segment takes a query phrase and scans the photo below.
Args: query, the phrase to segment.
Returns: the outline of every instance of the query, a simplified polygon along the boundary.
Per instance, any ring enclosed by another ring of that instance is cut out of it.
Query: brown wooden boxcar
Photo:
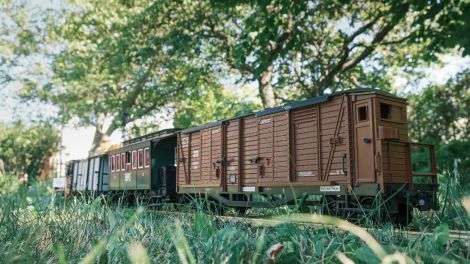
[[[336,208],[342,208],[342,213],[357,210],[352,200],[367,202],[378,194],[385,196],[397,195],[398,202],[389,207],[394,212],[407,210],[409,205],[419,205],[421,209],[436,208],[436,172],[432,146],[410,143],[408,138],[406,108],[406,100],[378,90],[370,89],[356,89],[315,98],[253,113],[248,115],[184,130],[178,136],[178,156],[177,183],[179,192],[189,194],[205,194],[228,206],[243,208],[256,206],[261,207],[271,207],[290,202],[308,202],[310,195],[323,195],[321,202],[333,203]],[[413,172],[411,153],[414,146],[429,152],[429,170],[421,173]],[[416,185],[413,181],[414,177],[425,177],[424,183]]]

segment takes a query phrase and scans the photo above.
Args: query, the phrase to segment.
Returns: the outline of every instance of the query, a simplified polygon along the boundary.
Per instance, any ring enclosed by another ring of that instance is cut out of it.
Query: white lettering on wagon
[[[242,187],[242,191],[245,192],[255,192],[256,190],[257,189],[253,186],[248,186],[250,187]]]
[[[314,171],[300,171],[299,173],[298,171],[298,176],[301,177],[315,176],[313,172]]]
[[[269,119],[263,119],[259,121],[259,123],[260,125],[269,124],[271,121],[270,117]]]
[[[340,176],[345,175],[345,172],[342,170],[338,170],[334,171],[330,171],[329,175],[332,176]]]
[[[53,188],[65,188],[66,182],[66,178],[64,177],[60,177],[58,178],[54,178],[53,181]]]
[[[183,148],[184,147],[188,146],[189,142],[189,138],[187,137],[182,137],[182,141],[181,139],[182,143]]]
[[[341,190],[340,186],[338,185],[336,186],[320,186],[320,192],[340,192]]]
[[[125,182],[130,182],[131,180],[131,173],[125,173],[125,180],[124,178]]]

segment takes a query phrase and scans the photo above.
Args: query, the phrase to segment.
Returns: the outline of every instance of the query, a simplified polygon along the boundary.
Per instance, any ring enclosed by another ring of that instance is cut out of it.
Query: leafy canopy
[[[27,126],[19,122],[11,125],[6,125],[0,124],[0,157],[5,163],[5,170],[15,174],[27,173],[31,177],[35,177],[41,174],[45,164],[49,162],[49,158],[58,151],[60,140],[60,136],[56,129],[51,125],[46,123],[40,123]]]

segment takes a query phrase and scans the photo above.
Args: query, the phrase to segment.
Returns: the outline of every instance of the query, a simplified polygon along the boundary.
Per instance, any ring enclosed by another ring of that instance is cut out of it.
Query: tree
[[[208,87],[205,89],[198,89],[191,97],[177,103],[174,121],[174,127],[185,128],[191,127],[212,122],[246,114],[262,107],[261,106],[245,97],[239,96],[229,91],[222,88],[216,88]]]
[[[173,20],[172,16],[175,4],[171,2],[165,3],[158,2],[145,9],[146,3],[138,1],[117,3],[113,1],[99,2],[92,1],[85,3],[77,9],[68,10],[64,15],[65,22],[52,25],[50,36],[65,44],[64,49],[53,59],[53,78],[46,85],[29,80],[22,91],[23,98],[30,99],[37,98],[59,106],[61,121],[65,123],[75,117],[79,117],[79,125],[95,126],[95,134],[90,154],[98,152],[100,147],[115,130],[156,111],[188,93],[188,89],[197,89],[201,84],[213,82],[205,66],[192,59],[193,50],[189,49],[183,50],[175,44],[186,39],[179,38],[172,27]]]
[[[112,1],[103,1],[78,2],[63,14],[63,22],[56,20],[47,32],[48,40],[63,44],[61,52],[53,57],[52,75],[47,83],[28,79],[22,94],[27,99],[39,99],[59,106],[61,121],[66,122],[75,117],[79,118],[81,125],[94,125],[96,130],[91,153],[95,152],[103,141],[118,128],[181,101],[204,99],[193,95],[205,85],[222,87],[222,79],[236,79],[240,84],[256,84],[263,107],[272,107],[280,102],[320,95],[326,92],[366,86],[388,90],[392,79],[390,73],[395,68],[414,68],[419,62],[436,60],[434,54],[429,52],[433,30],[449,28],[452,23],[445,23],[445,17],[452,17],[456,7],[460,21],[469,13],[461,1],[290,1],[286,0],[221,2],[215,1]]]
[[[225,68],[236,70],[242,82],[256,82],[264,107],[272,107],[281,101],[317,96],[328,90],[333,91],[364,86],[386,89],[390,88],[390,78],[386,76],[388,65],[393,64],[409,66],[427,54],[416,48],[411,54],[409,45],[426,45],[420,38],[423,25],[428,23],[435,24],[443,11],[456,7],[451,1],[412,2],[394,1],[280,1],[273,1],[201,2],[182,7],[190,11],[180,23],[190,26],[189,32],[198,37],[200,45],[206,47],[200,55],[206,60],[214,63],[216,68]],[[398,54],[398,58],[393,55]],[[406,59],[402,58],[406,54]]]
[[[443,85],[431,85],[423,90],[420,94],[410,96],[409,99],[411,111],[409,117],[410,124],[409,127],[412,138],[419,141],[429,141],[437,144],[442,143],[446,143],[452,140],[458,140],[470,138],[470,71],[467,69],[456,76]]]
[[[20,122],[8,126],[0,124],[0,158],[5,162],[7,171],[20,176],[25,172],[31,177],[35,177],[41,173],[44,166],[51,156],[58,151],[60,140],[60,136],[57,130],[51,125],[47,123],[41,123],[28,126]]]

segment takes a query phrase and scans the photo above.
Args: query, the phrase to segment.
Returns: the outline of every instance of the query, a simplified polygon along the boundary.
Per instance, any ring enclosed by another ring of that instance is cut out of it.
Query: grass
[[[469,254],[468,242],[449,242],[448,237],[448,223],[438,222],[421,224],[434,231],[433,236],[426,236],[412,240],[397,236],[390,227],[366,230],[345,221],[329,217],[311,215],[301,220],[336,225],[337,229],[324,229],[301,227],[288,223],[267,227],[251,226],[247,223],[220,221],[214,216],[203,211],[198,211],[193,215],[160,214],[151,209],[143,207],[132,208],[124,207],[118,204],[111,204],[101,197],[92,199],[74,198],[68,202],[53,194],[49,182],[38,182],[29,188],[21,185],[16,181],[3,178],[0,182],[0,260],[7,263],[195,263],[260,263],[266,260],[266,250],[275,244],[282,243],[285,247],[277,257],[275,263],[298,263],[347,262],[351,260],[358,263],[392,263],[392,261],[414,263],[455,263],[468,262]],[[294,218],[298,216],[287,213],[285,217]],[[427,217],[420,217],[421,221],[425,221]]]

